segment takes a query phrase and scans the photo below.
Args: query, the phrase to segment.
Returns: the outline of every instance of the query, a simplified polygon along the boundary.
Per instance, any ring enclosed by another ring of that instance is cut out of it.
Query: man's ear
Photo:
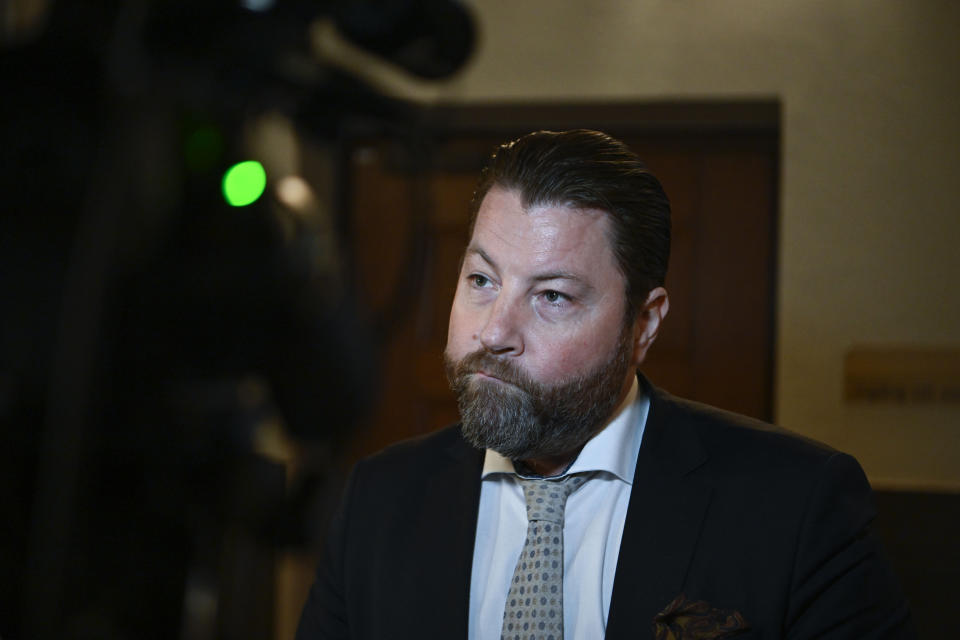
[[[669,299],[667,291],[662,287],[652,289],[642,307],[638,310],[634,325],[633,359],[632,364],[637,367],[643,362],[650,347],[656,339],[661,323],[669,311]]]

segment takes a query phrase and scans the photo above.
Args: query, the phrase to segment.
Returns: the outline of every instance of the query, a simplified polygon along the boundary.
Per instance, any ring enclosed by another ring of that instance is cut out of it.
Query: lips
[[[502,383],[507,384],[507,382],[501,378],[486,371],[479,370],[474,372],[474,376],[478,377],[480,379],[484,379],[493,380]]]
[[[478,350],[465,356],[457,362],[446,360],[448,379],[453,385],[458,379],[463,384],[479,384],[483,382],[492,382],[516,388],[529,393],[531,385],[519,369],[516,364],[501,360],[482,350]]]
[[[478,370],[473,373],[474,381],[492,382],[496,384],[508,386],[515,388],[521,388],[515,383],[500,377],[490,372],[482,370]]]

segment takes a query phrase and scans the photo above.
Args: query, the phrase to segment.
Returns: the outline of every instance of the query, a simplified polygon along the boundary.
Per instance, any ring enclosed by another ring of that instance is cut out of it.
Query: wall
[[[960,167],[960,4],[949,0],[789,0],[638,0],[559,3],[554,0],[478,0],[474,5],[484,38],[470,66],[435,98],[468,101],[582,100],[587,101],[778,97],[784,106],[782,159],[776,408],[779,423],[857,455],[875,486],[960,489],[960,409],[957,404],[904,407],[851,405],[843,402],[843,358],[853,344],[960,345],[960,253],[955,246],[960,237],[960,180],[955,174]]]

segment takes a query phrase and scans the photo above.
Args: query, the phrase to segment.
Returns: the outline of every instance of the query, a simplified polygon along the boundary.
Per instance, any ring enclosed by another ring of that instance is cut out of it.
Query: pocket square
[[[684,594],[680,594],[661,612],[654,617],[653,631],[655,640],[713,640],[732,637],[751,628],[739,611],[715,608],[707,602],[687,600]]]

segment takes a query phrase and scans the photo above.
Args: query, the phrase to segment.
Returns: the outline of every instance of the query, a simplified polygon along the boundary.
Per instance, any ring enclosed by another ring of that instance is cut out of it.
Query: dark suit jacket
[[[874,513],[870,488],[856,460],[825,446],[753,420],[669,396],[641,380],[651,401],[619,554],[606,635],[609,640],[653,638],[653,618],[679,594],[721,609],[739,611],[751,629],[736,638],[913,638],[904,598],[868,527]],[[328,639],[467,638],[469,590],[483,455],[465,442],[456,426],[424,437],[398,444],[356,465],[335,519],[300,624],[296,640]]]

